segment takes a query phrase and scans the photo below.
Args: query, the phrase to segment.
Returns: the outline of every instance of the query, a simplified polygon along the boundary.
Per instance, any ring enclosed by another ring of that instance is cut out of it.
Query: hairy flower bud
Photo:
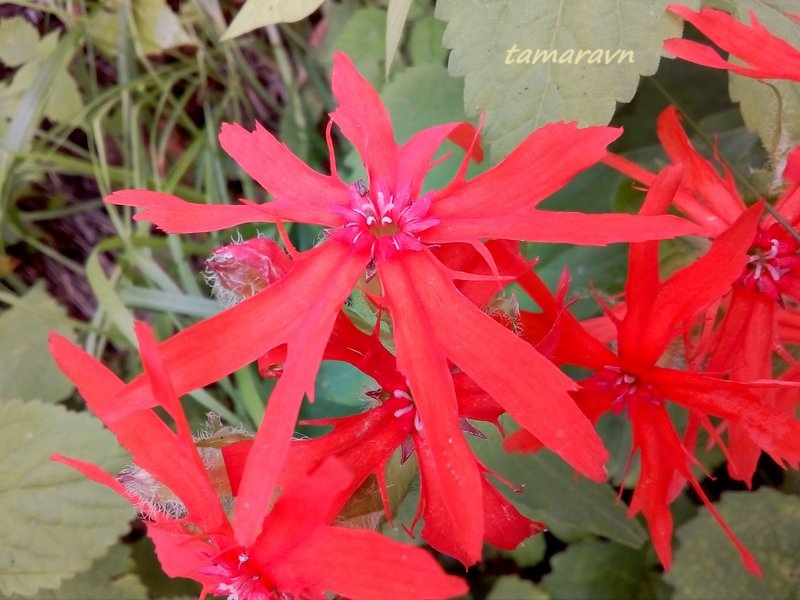
[[[212,287],[212,294],[226,308],[254,295],[272,283],[282,278],[291,266],[292,262],[279,245],[269,238],[258,237],[249,240],[237,242],[216,248],[206,262],[206,280]]]

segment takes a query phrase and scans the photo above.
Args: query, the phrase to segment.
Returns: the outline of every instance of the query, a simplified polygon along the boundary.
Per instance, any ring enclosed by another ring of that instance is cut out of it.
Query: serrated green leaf
[[[387,14],[386,35],[385,40],[386,54],[385,75],[388,77],[391,66],[399,46],[403,31],[408,15],[409,9],[413,0],[389,0]]]
[[[485,134],[494,158],[502,157],[535,129],[549,122],[577,120],[581,125],[606,125],[613,116],[617,102],[629,102],[634,95],[641,75],[656,73],[664,39],[681,35],[681,22],[664,12],[669,0],[599,0],[589,3],[565,3],[560,0],[483,0],[477,3],[458,0],[439,0],[436,9],[437,17],[448,22],[444,38],[445,46],[452,49],[449,65],[451,75],[465,78],[465,105],[468,115],[486,114]],[[683,4],[697,5],[697,0]]]
[[[287,22],[296,22],[308,16],[320,6],[324,0],[247,0],[238,13],[220,40],[229,40],[260,27]]]
[[[56,331],[70,338],[75,336],[64,311],[49,295],[42,284],[35,286],[13,307],[0,314],[0,383],[0,402],[15,399],[38,399],[47,402],[57,402],[67,397],[72,391],[73,385],[60,371],[48,351],[48,337],[51,331]]]
[[[31,598],[38,600],[62,600],[69,599],[92,600],[107,600],[111,598],[118,600],[147,600],[148,596],[146,588],[135,574],[131,572],[134,566],[131,547],[123,544],[115,544],[105,556],[95,561],[89,570],[63,582],[57,590],[41,590]],[[23,596],[14,596],[12,600],[21,600]]]
[[[538,587],[531,581],[523,579],[515,575],[506,575],[498,578],[487,597],[486,595],[487,600],[547,600],[551,597],[547,592]]]
[[[572,469],[557,457],[545,451],[524,455],[507,453],[502,449],[500,436],[494,428],[483,427],[483,432],[488,439],[470,439],[470,445],[482,462],[517,486],[525,485],[521,492],[512,491],[502,486],[498,489],[524,513],[545,523],[554,534],[563,539],[577,539],[590,533],[604,537],[634,548],[641,546],[646,540],[646,533],[638,522],[627,518],[625,507],[617,503],[616,496],[611,487],[577,477]]]
[[[552,572],[544,577],[540,586],[548,591],[554,600],[593,600],[599,598],[613,598],[619,600],[653,600],[658,597],[656,590],[661,584],[657,574],[649,569],[647,552],[643,550],[635,550],[618,544],[591,539],[587,539],[571,545],[563,552],[555,555],[551,560]]]
[[[64,580],[84,571],[129,529],[128,522],[134,514],[131,506],[114,493],[97,485],[71,469],[50,460],[52,453],[60,453],[91,461],[111,470],[120,469],[125,459],[112,435],[104,429],[100,422],[87,414],[67,412],[64,408],[32,401],[13,401],[0,405],[0,471],[3,475],[0,485],[0,584],[0,595],[30,595],[41,589],[55,589]]]
[[[751,78],[731,74],[729,88],[732,101],[739,102],[746,127],[758,133],[774,165],[778,165],[790,150],[800,142],[800,83],[772,80],[767,83]],[[784,13],[798,13],[797,0],[732,0],[727,8],[739,19],[749,24],[749,13],[753,12],[765,28],[796,47],[800,47],[800,23]]]
[[[36,28],[28,21],[20,16],[11,18],[0,21],[0,61],[10,67],[17,67],[34,58],[39,41],[39,34]]]
[[[762,488],[754,492],[726,492],[716,506],[719,512],[740,540],[754,555],[764,573],[762,578],[753,577],[742,565],[738,552],[706,509],[702,509],[697,517],[677,529],[679,544],[675,552],[673,568],[664,578],[675,588],[674,600],[705,598],[735,598],[745,600],[758,600],[770,598],[800,598],[800,498],[783,494],[769,488]]]

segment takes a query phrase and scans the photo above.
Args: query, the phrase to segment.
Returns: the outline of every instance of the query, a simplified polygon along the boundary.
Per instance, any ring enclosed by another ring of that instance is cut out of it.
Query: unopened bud
[[[284,276],[291,266],[292,261],[279,245],[269,238],[258,237],[245,241],[237,242],[216,248],[206,262],[206,280],[212,287],[212,293],[223,306],[228,307],[254,295]]]

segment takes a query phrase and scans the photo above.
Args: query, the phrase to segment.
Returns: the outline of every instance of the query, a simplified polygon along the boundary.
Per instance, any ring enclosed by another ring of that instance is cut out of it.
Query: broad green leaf
[[[70,395],[74,386],[58,369],[48,350],[48,337],[51,331],[56,331],[73,339],[74,334],[64,311],[46,291],[43,285],[39,284],[33,287],[17,304],[0,314],[0,396],[0,402],[16,399],[37,399],[47,402],[58,402]]]
[[[518,566],[523,567],[527,567],[536,565],[544,559],[546,551],[546,544],[544,535],[534,535],[521,543],[516,549],[508,551],[501,551],[501,553],[514,559]]]
[[[57,588],[62,581],[83,572],[129,529],[128,522],[133,515],[133,508],[116,494],[90,481],[66,466],[52,462],[49,456],[58,453],[94,462],[111,471],[121,467],[125,460],[113,436],[90,414],[69,412],[64,408],[33,401],[12,401],[0,405],[0,470],[3,474],[0,486],[0,584],[0,596],[13,594],[30,595],[41,589]]]
[[[486,596],[487,600],[547,600],[551,597],[547,592],[538,587],[531,581],[523,579],[515,575],[505,575],[498,578],[488,595]]]
[[[735,598],[748,599],[796,598],[800,596],[800,497],[783,494],[770,488],[762,488],[754,492],[726,492],[717,505],[717,509],[739,539],[754,555],[764,574],[762,578],[753,577],[742,564],[738,552],[706,509],[701,509],[700,514],[676,530],[679,546],[675,552],[673,568],[664,578],[675,588],[674,600],[705,598]]]
[[[401,40],[402,34],[408,16],[409,8],[414,0],[389,0],[387,15],[386,34],[385,40],[386,54],[385,75],[388,77],[390,69]]]
[[[568,546],[566,550],[554,556],[551,560],[552,572],[544,577],[540,586],[548,591],[554,600],[591,600],[602,598],[649,600],[657,598],[657,588],[664,585],[656,573],[649,568],[647,552],[642,549],[636,550],[611,542],[606,542],[594,539],[587,539]]]
[[[323,361],[317,376],[315,384],[315,400],[314,404],[304,403],[301,412],[301,419],[310,419],[337,416],[351,415],[362,411],[366,405],[366,399],[362,393],[378,387],[374,380],[348,363],[337,361]],[[320,435],[325,431],[321,428],[300,426],[299,431],[315,436]]]
[[[34,57],[39,40],[39,34],[36,28],[28,21],[21,16],[0,20],[0,61],[11,68],[20,66]]]
[[[147,600],[148,596],[146,588],[139,579],[132,571],[135,565],[132,556],[131,546],[116,543],[105,556],[95,561],[89,570],[63,582],[57,590],[41,590],[31,598],[38,600],[58,600],[69,599],[92,600],[107,600],[111,598],[118,600]],[[20,600],[23,596],[14,596],[12,600]]]
[[[506,478],[515,486],[524,486],[521,492],[512,491],[503,486],[498,487],[523,513],[546,524],[555,535],[563,539],[577,539],[590,533],[604,537],[634,548],[641,546],[646,539],[646,534],[638,521],[627,519],[625,506],[617,503],[616,495],[610,486],[595,483],[577,476],[569,466],[556,456],[546,451],[524,455],[507,453],[502,449],[500,436],[494,428],[486,427],[481,429],[488,439],[470,439],[473,451],[489,468]]]
[[[173,12],[165,0],[137,0],[133,5],[136,25],[138,32],[137,40],[140,45],[141,51],[145,54],[158,54],[167,49],[185,45],[194,45],[194,41],[185,30],[177,14]]]
[[[258,28],[280,23],[298,21],[308,16],[322,4],[324,0],[247,0],[238,13],[222,37],[221,40],[229,40]]]
[[[120,0],[112,0],[93,12],[87,21],[89,34],[102,50],[112,55],[116,53],[121,38],[131,38],[139,53],[146,55],[159,54],[168,49],[186,45],[195,45],[195,41],[184,28],[178,15],[173,12],[165,0],[138,0],[130,5]],[[131,10],[130,16],[136,31],[128,31],[130,19],[121,18],[120,12]]]
[[[449,65],[451,75],[465,78],[465,106],[469,115],[486,114],[485,133],[495,159],[506,154],[534,129],[553,121],[577,121],[581,126],[607,124],[613,116],[617,102],[629,102],[634,95],[641,75],[651,75],[656,72],[664,39],[681,35],[681,22],[664,11],[670,0],[596,0],[590,3],[566,3],[560,0],[483,0],[477,3],[459,0],[439,0],[435,15],[448,22],[444,45],[452,49]],[[697,0],[683,2],[696,7]]]
[[[443,64],[449,52],[442,45],[442,40],[446,26],[432,15],[428,15],[414,22],[409,35],[408,48],[412,64],[419,65],[424,63]],[[464,102],[459,101],[452,106],[458,108],[459,114]],[[459,84],[460,89],[463,95],[463,85]]]
[[[731,74],[729,88],[732,101],[739,102],[746,127],[758,133],[775,166],[780,164],[790,150],[800,142],[800,83],[772,80],[767,83],[754,79]],[[749,13],[753,12],[765,28],[796,47],[800,47],[800,23],[784,13],[798,13],[798,4],[796,0],[732,0],[728,9],[741,20],[749,24]]]

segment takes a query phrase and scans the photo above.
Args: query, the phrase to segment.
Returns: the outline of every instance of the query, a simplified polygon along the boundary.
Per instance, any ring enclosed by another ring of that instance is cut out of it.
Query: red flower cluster
[[[142,208],[136,215],[171,233],[206,232],[251,222],[316,224],[327,228],[324,242],[304,253],[261,237],[218,249],[207,263],[209,279],[230,308],[158,344],[145,326],[136,326],[145,373],[127,384],[64,339],[53,337],[52,353],[94,411],[131,452],[134,464],[114,479],[91,465],[60,458],[140,507],[167,573],[200,580],[206,592],[236,598],[316,598],[332,592],[349,597],[447,597],[465,593],[465,583],[444,573],[423,550],[392,542],[348,518],[353,501],[371,490],[391,520],[386,467],[393,455],[418,461],[421,485],[417,518],[424,518],[423,537],[431,546],[469,566],[480,560],[483,541],[509,549],[545,527],[519,513],[486,476],[491,474],[467,445],[463,434],[482,436],[474,421],[494,424],[506,413],[521,427],[506,439],[507,450],[552,450],[583,475],[603,483],[608,454],[592,425],[605,412],[627,413],[642,466],[629,512],[645,514],[659,558],[670,567],[672,523],[669,505],[688,482],[711,510],[755,573],[759,567],[709,503],[692,468],[699,430],[726,450],[731,474],[749,483],[762,449],[779,463],[800,463],[800,424],[795,417],[797,367],[785,346],[799,342],[800,260],[796,235],[785,228],[800,221],[800,149],[791,154],[784,171],[786,186],[776,206],[781,222],[765,214],[763,200],[748,208],[726,172],[723,176],[691,146],[672,108],[659,118],[659,134],[672,164],[656,176],[606,151],[620,130],[555,122],[536,131],[498,165],[474,179],[465,178],[469,161],[483,159],[476,130],[466,122],[428,128],[398,146],[384,105],[344,54],[334,59],[333,91],[338,104],[330,119],[361,153],[368,180],[347,183],[339,177],[332,151],[329,176],[310,169],[262,127],[223,126],[220,144],[272,197],[270,202],[199,206],[162,193],[128,189],[111,195],[106,202]],[[566,280],[554,296],[518,251],[520,240],[596,245],[631,242],[624,301],[605,307],[603,327],[575,320],[565,304]],[[263,375],[278,379],[255,437],[226,427],[193,438],[177,398],[211,383],[256,360]],[[537,205],[580,172],[604,159],[651,188],[639,215],[548,212]],[[304,395],[313,401],[314,382],[322,360],[346,361],[375,380],[367,410],[357,415],[317,422],[334,430],[313,440],[291,440]],[[708,237],[708,250],[690,266],[661,279],[657,240],[681,235]],[[424,178],[445,139],[463,148],[466,156],[454,180],[442,190],[424,191]],[[492,298],[513,280],[538,304],[540,312],[489,309]],[[376,315],[371,331],[356,326],[342,306],[356,288]],[[696,44],[671,41],[668,50],[710,66],[730,65]],[[755,66],[745,74],[780,77],[763,67],[762,57],[737,41],[730,49]],[[703,11],[698,18],[675,6],[672,10],[714,34],[719,12]],[[668,402],[687,412],[690,424],[681,434],[673,424]],[[561,372],[564,365],[582,366],[593,374],[577,383]],[[790,365],[785,373],[772,372],[775,351]],[[155,411],[163,409],[175,423],[175,432]],[[791,64],[793,49],[774,44]],[[665,214],[672,205],[686,218]]]

